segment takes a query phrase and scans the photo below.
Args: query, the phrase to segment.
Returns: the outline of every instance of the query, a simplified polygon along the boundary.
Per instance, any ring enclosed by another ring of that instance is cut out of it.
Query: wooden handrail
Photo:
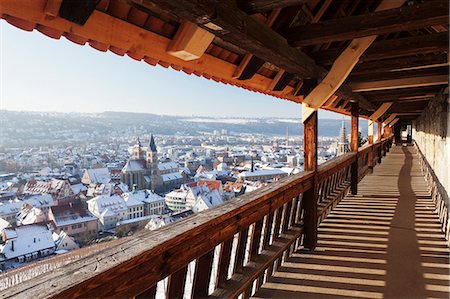
[[[343,168],[344,168],[349,165],[355,161],[357,157],[357,153],[355,152],[349,152],[328,161],[318,166],[318,181],[321,182],[325,179],[331,176]]]
[[[215,248],[219,244],[233,238],[233,236],[271,213],[278,211],[276,219],[281,234],[273,237],[275,242],[287,230],[287,226],[280,222],[286,219],[286,213],[290,213],[292,219],[293,212],[286,210],[285,204],[291,203],[291,199],[296,199],[303,192],[312,186],[313,172],[304,172],[286,178],[209,210],[204,211],[186,219],[152,232],[143,232],[134,236],[125,244],[104,250],[54,271],[24,282],[19,286],[9,288],[3,292],[2,297],[34,293],[38,297],[99,297],[103,296],[112,297],[124,297],[137,296],[158,282],[184,267],[189,263]]]

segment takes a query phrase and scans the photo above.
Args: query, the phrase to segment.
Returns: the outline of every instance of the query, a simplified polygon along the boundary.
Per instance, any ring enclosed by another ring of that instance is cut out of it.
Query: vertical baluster
[[[270,239],[273,225],[274,219],[274,212],[270,212],[269,215],[266,216],[266,222],[264,234],[263,239],[263,250],[267,248],[268,247],[270,243]]]
[[[291,213],[292,207],[292,200],[289,200],[284,206],[284,215],[282,229],[282,233],[286,233],[288,231],[289,227]]]
[[[193,288],[192,293],[194,298],[204,298],[208,296],[208,292],[211,274],[213,257],[214,255],[214,249],[199,258],[196,262],[195,270],[193,282]]]
[[[280,207],[276,210],[274,226],[273,237],[273,242],[275,242],[279,237],[279,235],[281,223],[282,213],[283,207],[284,206]]]
[[[240,232],[238,242],[235,259],[235,263],[234,272],[240,272],[243,266],[245,255],[245,251],[247,243],[248,236],[248,232],[249,228],[247,227]]]
[[[260,244],[262,231],[263,223],[263,219],[260,219],[260,220],[256,222],[254,227],[252,236],[251,240],[250,259],[250,260],[254,260],[254,258],[258,255],[259,251]]]
[[[170,276],[169,275],[167,288],[168,290],[168,297],[171,298],[183,298],[187,271],[187,265]]]
[[[233,238],[232,238],[228,240],[224,242],[223,241],[220,251],[218,266],[217,283],[215,284],[219,287],[222,287],[226,281],[227,279],[228,270],[230,265],[231,254],[232,250]]]
[[[293,199],[292,214],[290,224],[291,227],[295,225],[297,222],[297,217],[299,202],[299,196],[297,196]]]

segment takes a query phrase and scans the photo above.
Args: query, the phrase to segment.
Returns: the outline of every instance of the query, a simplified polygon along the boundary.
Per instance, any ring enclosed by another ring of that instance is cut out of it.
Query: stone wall
[[[442,94],[431,100],[428,106],[413,124],[413,138],[416,142],[420,150],[433,170],[436,177],[439,181],[438,183],[442,186],[446,194],[442,194],[447,200],[450,193],[450,111],[449,106],[450,106],[448,94]]]

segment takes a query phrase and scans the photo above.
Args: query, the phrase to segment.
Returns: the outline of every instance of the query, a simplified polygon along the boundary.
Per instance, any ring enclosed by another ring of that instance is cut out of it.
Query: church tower
[[[342,121],[342,125],[340,131],[338,145],[338,150],[337,155],[341,155],[349,151],[349,145],[346,132],[344,118]]]
[[[158,163],[157,150],[153,135],[151,135],[148,148],[147,150],[146,165],[148,172],[149,176],[151,177],[152,187],[153,190],[159,190],[162,186],[161,176],[159,170]]]
[[[133,160],[143,160],[144,158],[144,151],[143,151],[141,143],[139,138],[137,138],[137,142],[136,143],[133,147],[132,151],[133,153]]]

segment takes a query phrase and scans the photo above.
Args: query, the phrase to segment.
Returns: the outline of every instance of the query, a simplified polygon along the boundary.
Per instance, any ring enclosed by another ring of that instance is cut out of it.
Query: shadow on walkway
[[[314,252],[300,250],[292,255],[253,297],[258,298],[427,298],[450,298],[449,253],[432,200],[413,147],[393,147],[389,154],[371,175],[365,177],[359,184],[358,195],[345,197],[320,225],[318,247]]]

